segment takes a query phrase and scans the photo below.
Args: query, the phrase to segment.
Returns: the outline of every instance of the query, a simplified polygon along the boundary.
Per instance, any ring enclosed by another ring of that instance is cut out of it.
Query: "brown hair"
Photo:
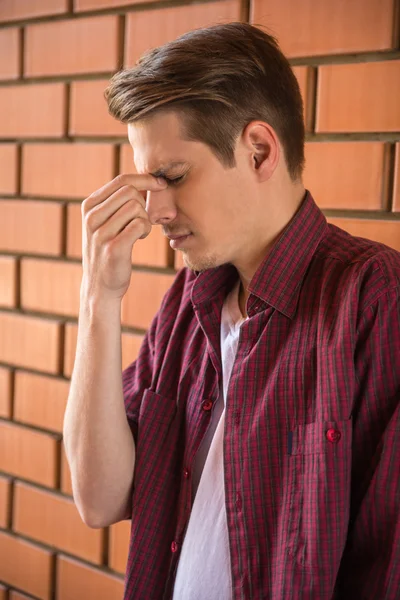
[[[128,123],[144,119],[156,111],[176,110],[183,121],[185,139],[200,141],[208,145],[224,166],[235,167],[234,151],[237,138],[251,120],[264,120],[275,130],[283,147],[289,173],[294,181],[301,176],[304,164],[304,136],[303,105],[298,83],[287,60],[280,50],[275,38],[251,25],[243,23],[228,23],[191,31],[171,42],[145,53],[132,68],[122,70],[113,76],[105,92],[110,114],[121,122]]]

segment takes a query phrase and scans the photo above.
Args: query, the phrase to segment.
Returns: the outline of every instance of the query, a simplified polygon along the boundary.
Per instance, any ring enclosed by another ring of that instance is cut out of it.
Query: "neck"
[[[232,262],[238,271],[240,279],[239,298],[238,296],[240,310],[243,316],[247,317],[246,307],[249,294],[248,288],[251,281],[258,268],[270,252],[275,243],[294,216],[302,203],[305,195],[305,189],[301,183],[293,188],[293,193],[287,202],[280,202],[276,211],[275,219],[271,219],[266,213],[265,217],[260,219],[260,223],[271,222],[275,221],[275,226],[267,232],[267,235],[257,239],[257,235],[253,236],[255,243],[249,245],[249,249],[246,253],[242,253],[238,261]]]

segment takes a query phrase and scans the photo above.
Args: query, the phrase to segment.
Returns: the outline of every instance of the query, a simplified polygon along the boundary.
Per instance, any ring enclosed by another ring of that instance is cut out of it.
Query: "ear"
[[[265,122],[261,121],[252,121],[247,125],[243,131],[243,141],[249,154],[250,165],[260,181],[266,181],[272,176],[279,162],[280,156],[280,144],[277,136],[273,128]]]

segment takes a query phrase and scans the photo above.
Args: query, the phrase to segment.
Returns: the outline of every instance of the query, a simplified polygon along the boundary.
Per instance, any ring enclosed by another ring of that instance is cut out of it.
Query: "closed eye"
[[[180,176],[175,178],[170,178],[163,176],[163,178],[167,183],[169,185],[173,186],[178,184],[184,179],[185,175]]]

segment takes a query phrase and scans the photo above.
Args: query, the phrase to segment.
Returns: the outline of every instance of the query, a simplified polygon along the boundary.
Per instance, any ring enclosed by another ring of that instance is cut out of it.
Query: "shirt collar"
[[[250,293],[262,301],[254,303],[258,310],[262,310],[264,302],[292,319],[295,314],[302,282],[308,267],[320,242],[326,233],[327,229],[327,220],[316,204],[308,190],[298,210],[281,234],[255,273],[248,288]],[[237,278],[237,269],[232,265],[225,265],[202,272],[197,272],[192,292],[192,301],[194,306],[211,299],[223,288],[231,287]]]

